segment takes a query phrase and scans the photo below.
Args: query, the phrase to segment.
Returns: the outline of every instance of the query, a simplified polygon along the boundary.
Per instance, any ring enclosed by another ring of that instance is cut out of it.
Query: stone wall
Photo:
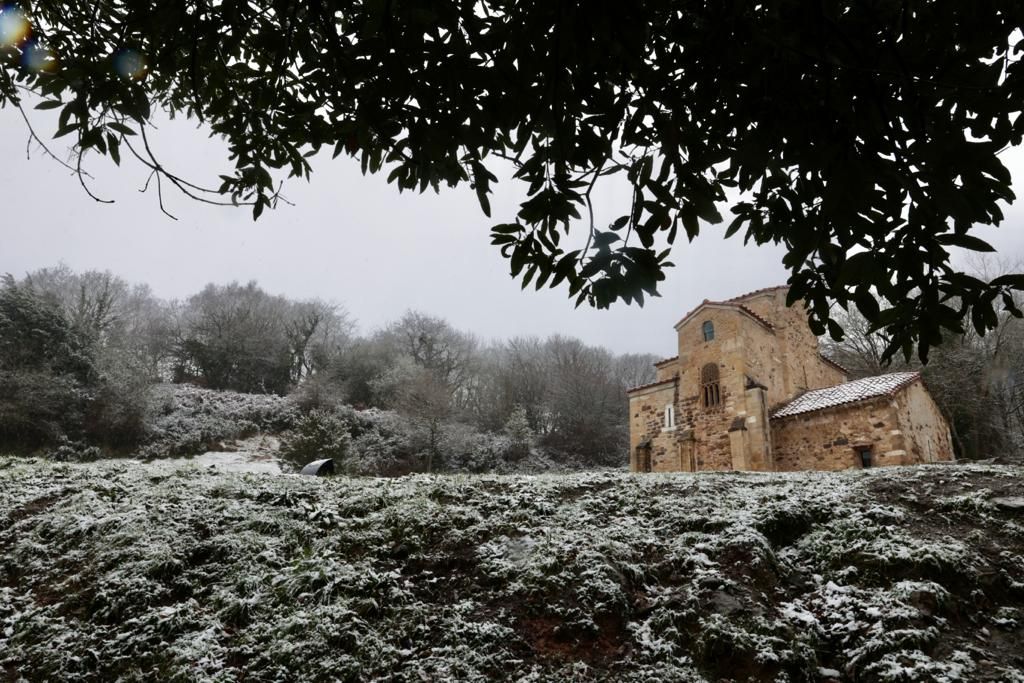
[[[729,429],[729,434],[732,458],[732,469],[747,471],[769,471],[773,469],[773,450],[768,413],[767,390],[759,385],[747,389],[744,393],[744,410],[738,411]]]
[[[678,450],[675,444],[676,430],[664,430],[665,406],[677,403],[677,383],[672,380],[630,393],[629,400],[630,422],[630,471],[645,471],[644,464],[638,460],[638,447],[646,441],[649,445],[652,471],[678,470]]]
[[[777,405],[806,390],[829,387],[847,381],[847,375],[836,367],[821,358],[817,338],[808,327],[806,307],[802,301],[795,302],[791,308],[786,306],[787,289],[773,289],[745,299],[741,302],[773,325],[775,344],[770,356],[765,351],[761,351],[761,361],[767,369],[766,378],[759,380],[769,388],[769,399],[772,405]]]
[[[676,359],[669,359],[655,364],[656,377],[655,381],[660,382],[670,379],[679,373],[679,365],[677,357]]]
[[[681,326],[678,331],[679,345],[679,401],[677,405],[677,424],[692,430],[695,470],[731,470],[733,461],[729,430],[735,418],[741,413],[746,414],[745,390],[746,386],[749,327],[756,326],[770,334],[763,326],[734,308],[708,306]],[[707,364],[716,364],[719,377],[720,405],[705,408],[701,402],[701,370]],[[714,325],[715,337],[710,343],[703,340],[703,323],[709,320]]]
[[[952,441],[947,423],[925,387],[922,380],[918,379],[897,394],[896,398],[898,423],[904,439],[908,462],[920,463],[954,460]]]
[[[677,326],[678,357],[656,364],[657,384],[630,393],[630,465],[633,472],[645,469],[647,463],[638,461],[637,447],[647,443],[651,471],[842,469],[861,465],[855,446],[869,446],[876,466],[950,459],[952,450],[945,422],[919,382],[897,396],[776,420],[768,420],[769,410],[808,390],[834,386],[848,380],[845,373],[820,357],[817,339],[809,329],[803,302],[785,307],[786,288],[774,288],[733,301],[745,305],[749,313],[729,304],[707,302]],[[718,368],[721,403],[707,408],[701,400],[701,369],[711,362]],[[676,428],[664,428],[665,407],[674,406]],[[710,343],[703,340],[703,325],[710,320],[716,333]]]
[[[881,397],[872,400],[771,420],[775,469],[785,471],[813,469],[820,470],[838,470],[861,466],[856,447],[871,447],[873,465],[878,466],[907,464],[908,460],[895,399],[891,397]]]

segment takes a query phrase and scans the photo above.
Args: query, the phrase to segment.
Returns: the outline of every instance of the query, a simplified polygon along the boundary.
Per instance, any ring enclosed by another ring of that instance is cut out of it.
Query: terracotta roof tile
[[[840,370],[845,374],[849,375],[850,371],[839,363],[819,352],[819,356],[822,360]]]
[[[774,329],[774,326],[767,320],[748,307],[742,304],[737,304],[738,307],[759,321],[764,325],[770,329]]]
[[[778,285],[759,289],[725,300],[723,303],[737,302],[758,295],[779,290],[789,289],[789,285]]]
[[[673,361],[677,361],[679,357],[677,355],[672,357],[663,359],[658,361],[652,364],[656,367],[666,364]]]
[[[900,372],[861,379],[822,389],[808,391],[774,411],[771,416],[772,419],[788,417],[883,396],[891,396],[920,377],[919,372]]]
[[[686,314],[674,327],[677,329],[705,306],[715,306],[735,309],[744,313],[768,329],[773,330],[774,326],[747,306],[737,303],[729,301],[716,301],[704,300],[701,304]]]
[[[649,388],[663,384],[671,383],[677,381],[678,377],[679,376],[675,375],[668,379],[651,383],[646,384],[627,389],[626,392],[627,394],[635,392],[640,390]]]

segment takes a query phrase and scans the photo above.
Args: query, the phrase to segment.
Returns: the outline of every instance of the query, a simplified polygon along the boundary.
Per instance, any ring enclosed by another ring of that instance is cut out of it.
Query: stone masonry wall
[[[745,299],[742,303],[773,324],[775,343],[772,356],[763,359],[766,368],[771,368],[772,380],[757,378],[769,388],[769,401],[775,406],[803,391],[834,386],[846,381],[848,377],[837,368],[823,360],[819,353],[818,339],[811,331],[807,323],[806,308],[802,301],[795,302],[791,308],[785,304],[787,289],[775,289]]]
[[[771,421],[773,438],[773,457],[776,469],[784,471],[812,469],[823,470],[838,470],[861,466],[855,448],[859,446],[871,446],[874,466],[907,464],[908,458],[897,412],[898,402],[889,396],[859,403],[844,405]]]
[[[760,325],[735,309],[708,307],[679,328],[679,401],[677,405],[677,424],[682,428],[691,428],[697,470],[731,470],[733,461],[728,430],[738,414],[745,411],[745,390],[747,370],[747,343],[746,328],[751,325]],[[701,368],[712,362],[718,367],[721,402],[718,406],[706,407],[701,404]],[[702,329],[704,321],[711,321],[715,330],[715,338],[709,342],[704,342]]]
[[[678,450],[675,444],[676,432],[663,429],[665,416],[665,407],[670,404],[676,404],[676,382],[667,382],[632,394],[629,399],[630,423],[630,471],[643,471],[637,459],[637,448],[644,440],[650,440],[652,471],[661,471],[678,469]]]
[[[745,410],[739,411],[729,430],[733,461],[732,466],[733,470],[756,471],[769,471],[773,469],[773,464],[770,425],[768,417],[766,390],[760,387],[753,387],[746,390],[744,398]]]
[[[756,315],[752,316],[731,305],[707,303],[678,327],[678,359],[661,362],[656,367],[657,385],[630,394],[630,467],[638,472],[637,445],[649,441],[652,471],[694,470],[843,468],[855,464],[852,437],[874,445],[877,464],[888,464],[904,450],[893,406],[880,408],[882,414],[875,415],[862,406],[841,415],[830,411],[766,426],[765,408],[777,406],[806,390],[833,386],[847,380],[845,373],[820,358],[817,339],[807,326],[805,307],[800,301],[790,308],[785,305],[786,288],[776,288],[752,295],[739,301]],[[721,404],[705,408],[701,399],[701,369],[710,362],[718,367]],[[674,405],[676,429],[664,429],[665,406]],[[714,325],[715,337],[710,343],[703,340],[703,324],[709,321]],[[933,447],[926,440],[914,443],[922,453]],[[750,394],[748,379],[766,388]],[[915,406],[907,415],[923,415],[929,412]],[[781,447],[775,432],[783,434]]]
[[[655,381],[659,382],[666,381],[679,373],[678,361],[673,362],[667,362],[663,364],[655,365],[656,377]]]
[[[908,462],[921,463],[948,461],[954,459],[952,442],[947,422],[928,393],[922,381],[918,379],[896,395],[898,425],[903,434]]]

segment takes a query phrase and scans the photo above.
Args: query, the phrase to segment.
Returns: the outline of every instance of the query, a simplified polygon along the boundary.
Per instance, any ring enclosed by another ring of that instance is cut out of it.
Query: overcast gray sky
[[[565,289],[524,292],[508,273],[508,263],[489,242],[489,225],[515,217],[521,187],[507,179],[498,185],[491,203],[493,220],[483,215],[469,186],[422,194],[400,194],[382,175],[363,177],[355,160],[314,158],[312,181],[288,180],[284,193],[296,206],[283,205],[254,223],[248,210],[199,205],[172,191],[165,192],[166,205],[180,220],[171,220],[159,212],[155,190],[139,194],[146,175],[138,164],[125,160],[120,170],[103,157],[88,164],[97,194],[117,202],[106,206],[90,200],[70,173],[35,149],[26,160],[26,130],[17,111],[0,109],[0,271],[21,275],[62,261],[75,270],[107,269],[133,282],[147,282],[161,298],[185,298],[207,283],[257,280],[266,291],[296,298],[318,297],[339,302],[357,319],[361,332],[368,333],[412,308],[438,316],[485,339],[564,333],[622,352],[676,353],[672,324],[703,299],[725,298],[754,289],[786,282],[779,247],[743,246],[742,237],[722,240],[723,226],[706,226],[696,242],[676,245],[661,297],[642,307],[617,304],[609,310],[574,309]],[[222,146],[186,121],[164,124],[152,141],[169,167],[192,179],[216,186],[216,174],[230,170]],[[1024,202],[1010,209],[1002,228],[977,231],[1011,261],[1024,255]],[[597,199],[597,223],[606,223],[625,212],[629,197],[611,187]],[[1014,149],[1005,159],[1014,175],[1017,195],[1024,197],[1024,154]],[[55,129],[42,112],[33,112],[38,131],[46,137]],[[55,153],[66,151],[59,140],[52,142]]]

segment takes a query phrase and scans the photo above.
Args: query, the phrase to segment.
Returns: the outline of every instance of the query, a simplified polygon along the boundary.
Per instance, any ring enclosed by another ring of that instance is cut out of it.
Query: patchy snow
[[[262,454],[245,451],[223,452],[210,451],[189,459],[180,459],[179,462],[190,463],[198,467],[210,467],[227,472],[256,473],[278,475],[282,473],[281,465],[278,459]]]
[[[771,418],[782,418],[872,398],[891,394],[920,377],[918,372],[898,372],[855,380],[832,387],[808,391],[773,412]]]
[[[1024,470],[996,465],[898,468],[839,473],[633,475],[607,472],[557,476],[414,476],[395,479],[264,476],[166,461],[71,464],[0,458],[0,678],[7,680],[329,680],[716,681],[721,680],[1024,681],[1024,533],[1011,515],[985,502],[1024,484]]]

